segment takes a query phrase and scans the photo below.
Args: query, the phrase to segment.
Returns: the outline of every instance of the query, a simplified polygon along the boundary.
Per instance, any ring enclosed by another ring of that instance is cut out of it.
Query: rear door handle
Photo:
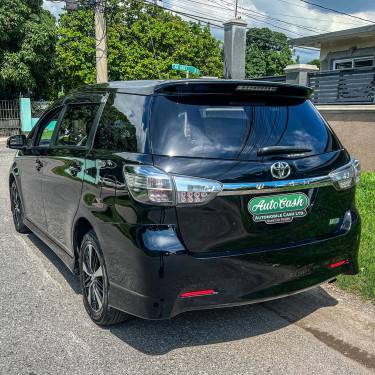
[[[72,160],[69,166],[69,170],[70,174],[74,177],[78,176],[77,175],[82,169],[81,165],[78,160],[74,159],[75,160]]]
[[[35,166],[36,170],[39,171],[43,168],[43,164],[41,160],[40,159],[36,159]]]

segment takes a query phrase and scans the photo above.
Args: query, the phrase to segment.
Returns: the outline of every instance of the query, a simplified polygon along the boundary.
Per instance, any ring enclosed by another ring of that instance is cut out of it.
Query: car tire
[[[13,219],[14,225],[17,232],[22,233],[29,233],[30,231],[28,227],[24,224],[24,212],[23,207],[17,185],[15,181],[13,181],[10,190],[11,208]]]
[[[79,263],[80,279],[83,297],[83,302],[86,310],[91,319],[98,325],[105,326],[117,324],[128,319],[129,315],[113,308],[108,305],[108,275],[104,259],[100,245],[95,233],[92,229],[83,238],[80,250]]]

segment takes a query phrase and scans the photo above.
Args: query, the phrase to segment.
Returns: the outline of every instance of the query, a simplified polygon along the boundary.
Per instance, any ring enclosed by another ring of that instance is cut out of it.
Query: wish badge
[[[296,193],[292,194],[280,195],[261,197],[257,197],[250,200],[248,206],[248,210],[252,215],[255,222],[265,221],[268,224],[272,224],[286,222],[290,222],[295,218],[306,216],[307,213],[306,208],[308,207],[309,203],[308,197],[302,193]]]

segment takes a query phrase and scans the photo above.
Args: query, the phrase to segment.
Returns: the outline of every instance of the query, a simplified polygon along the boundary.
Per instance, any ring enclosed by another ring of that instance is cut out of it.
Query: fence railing
[[[48,107],[51,103],[52,102],[42,101],[31,101],[31,117],[39,119],[44,113]]]
[[[277,76],[267,76],[251,78],[248,79],[262,81],[279,82],[285,83],[286,81],[286,75],[279,75]]]
[[[340,70],[313,72],[308,74],[308,85],[315,90],[311,99],[313,103],[318,104],[374,104],[375,74],[375,67],[369,68],[361,68]]]
[[[19,100],[0,100],[0,136],[7,136],[15,134],[20,134],[21,130],[20,111]]]

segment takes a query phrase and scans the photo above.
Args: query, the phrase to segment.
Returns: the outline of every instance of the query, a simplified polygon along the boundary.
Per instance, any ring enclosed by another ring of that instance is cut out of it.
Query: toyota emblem
[[[278,179],[283,179],[289,176],[291,172],[291,169],[288,163],[284,162],[277,162],[273,164],[270,169],[272,176]]]

